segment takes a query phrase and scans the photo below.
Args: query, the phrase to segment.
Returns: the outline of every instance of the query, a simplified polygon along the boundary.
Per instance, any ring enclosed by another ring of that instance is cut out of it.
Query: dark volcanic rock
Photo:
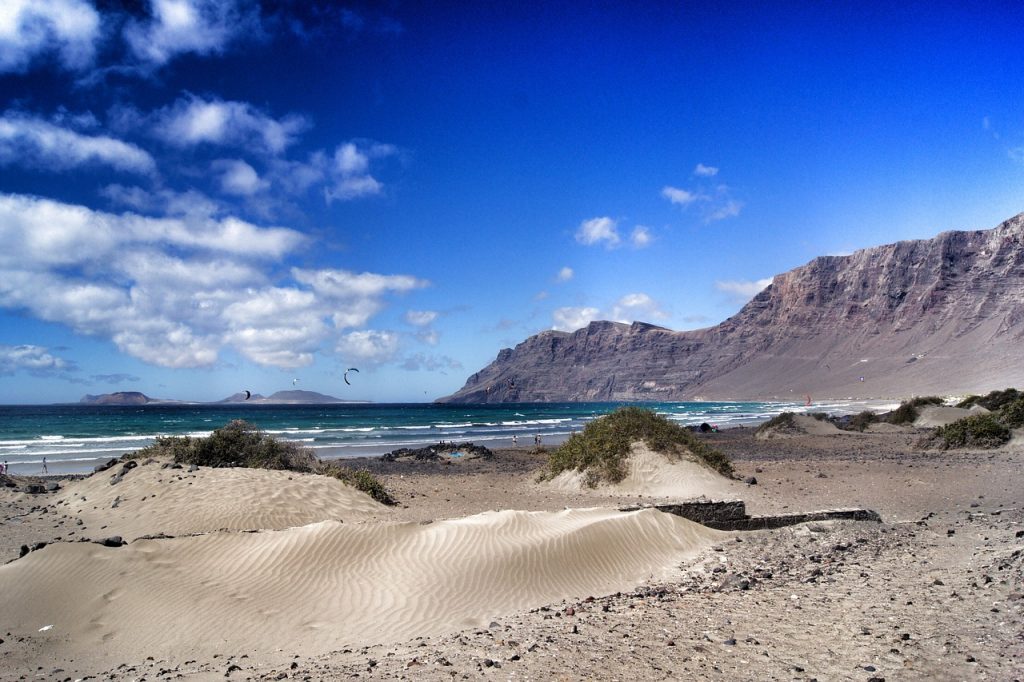
[[[384,461],[392,462],[401,459],[413,459],[423,461],[435,461],[448,458],[453,453],[458,453],[458,456],[469,459],[478,458],[488,459],[493,457],[493,452],[484,446],[478,446],[470,442],[458,443],[441,442],[437,444],[415,449],[401,448],[385,454],[380,458]]]
[[[1020,215],[991,230],[945,232],[930,240],[906,241],[862,250],[848,256],[825,256],[779,276],[735,315],[713,328],[679,332],[643,323],[594,322],[576,332],[545,331],[499,353],[495,361],[469,378],[463,388],[440,402],[483,403],[549,401],[646,401],[727,398],[800,398],[803,394],[862,397],[986,391],[1024,382],[1024,216]]]

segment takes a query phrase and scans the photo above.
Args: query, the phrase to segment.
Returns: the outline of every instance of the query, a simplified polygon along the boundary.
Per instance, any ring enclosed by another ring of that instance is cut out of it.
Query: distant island
[[[267,396],[255,393],[238,392],[221,400],[208,403],[199,403],[187,401],[152,398],[141,392],[134,391],[126,392],[118,392],[96,395],[88,394],[82,397],[79,403],[85,405],[126,406],[133,406],[155,404],[209,404],[213,405],[232,404],[326,404],[349,403],[364,403],[370,401],[345,400],[332,396],[312,391],[300,390],[282,390]]]

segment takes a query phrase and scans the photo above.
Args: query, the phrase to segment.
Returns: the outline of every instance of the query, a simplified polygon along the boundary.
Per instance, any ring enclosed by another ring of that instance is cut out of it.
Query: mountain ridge
[[[1024,382],[1024,212],[989,230],[943,232],[930,239],[904,241],[863,249],[846,256],[822,256],[782,274],[731,317],[716,326],[690,331],[675,331],[642,322],[627,323],[599,321],[573,332],[544,331],[498,353],[496,360],[468,378],[462,389],[438,402],[631,401],[714,399],[802,399],[804,395],[841,398],[898,397],[927,393],[981,392]]]

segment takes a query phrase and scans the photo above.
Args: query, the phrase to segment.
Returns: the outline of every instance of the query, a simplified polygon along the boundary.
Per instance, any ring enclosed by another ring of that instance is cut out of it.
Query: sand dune
[[[913,426],[924,428],[932,428],[947,425],[955,421],[968,416],[990,412],[982,406],[973,406],[969,409],[938,405],[936,406],[926,406],[920,409],[920,413]]]
[[[83,520],[87,537],[121,536],[128,540],[151,534],[179,535],[220,530],[282,529],[325,520],[355,520],[387,512],[387,508],[360,492],[331,477],[290,472],[234,468],[201,468],[196,471],[161,468],[157,462],[131,469],[118,484],[110,484],[120,466],[68,485],[55,500],[58,511]]]
[[[560,474],[547,484],[557,490],[570,491],[592,491],[595,495],[610,496],[630,496],[637,495],[683,499],[703,497],[719,499],[737,497],[741,488],[740,484],[721,475],[696,461],[671,459],[663,454],[653,451],[643,443],[634,443],[628,459],[628,472],[623,481],[615,484],[604,484],[592,489],[586,485],[584,475],[576,471],[567,471]]]
[[[782,425],[757,432],[756,438],[760,440],[797,437],[805,435],[835,435],[843,432],[830,422],[806,415],[794,414],[793,419],[793,426]]]
[[[117,549],[82,542],[51,545],[0,568],[0,607],[6,631],[37,640],[44,655],[102,666],[148,655],[169,659],[257,651],[323,652],[364,643],[395,641],[472,626],[486,626],[492,618],[567,598],[613,593],[668,574],[679,562],[728,535],[651,509],[623,514],[606,508],[555,512],[489,512],[461,519],[424,524],[350,524],[328,521],[286,530],[254,533],[220,533],[182,538],[138,541]]]

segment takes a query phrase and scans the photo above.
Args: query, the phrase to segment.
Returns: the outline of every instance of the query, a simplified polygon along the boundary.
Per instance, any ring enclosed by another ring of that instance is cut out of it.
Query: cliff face
[[[681,333],[642,323],[595,322],[573,333],[546,331],[499,353],[495,361],[469,378],[464,387],[443,402],[582,401],[728,399],[801,399],[806,393],[816,397],[904,397],[912,394],[978,392],[1024,383],[1024,220],[1024,213],[991,230],[946,232],[930,240],[908,241],[861,250],[849,256],[822,257],[774,278],[773,283],[733,316],[715,327]]]

